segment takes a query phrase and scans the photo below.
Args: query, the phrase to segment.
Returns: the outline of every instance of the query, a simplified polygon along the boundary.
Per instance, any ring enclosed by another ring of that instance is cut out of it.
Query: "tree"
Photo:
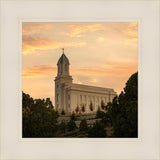
[[[83,119],[80,124],[80,129],[79,127],[80,131],[88,132],[86,131],[88,131],[88,127],[86,119]]]
[[[74,111],[71,116],[71,120],[75,121],[76,119]]]
[[[99,118],[103,118],[105,113],[99,109],[101,108],[99,106],[98,109],[96,113],[96,117]]]
[[[101,108],[104,109],[105,109],[105,104],[103,100],[101,102]]]
[[[68,132],[69,131],[73,131],[77,128],[74,120],[70,120],[67,125]]]
[[[80,106],[77,106],[75,112],[76,110],[76,114],[78,114],[79,110],[80,110],[79,107]]]
[[[82,112],[85,112],[85,108],[84,103],[82,107]]]
[[[90,111],[93,111],[93,104],[91,100],[90,104],[89,108],[90,106]]]
[[[64,108],[61,113],[61,115],[65,115],[65,113]]]
[[[24,108],[29,107],[30,108],[34,103],[34,101],[32,97],[29,96],[31,95],[24,93],[22,90],[22,107]]]
[[[23,98],[22,96],[23,103],[22,101],[23,107],[22,105],[23,109],[22,115],[23,113],[22,120],[23,126],[22,124],[23,130],[23,137],[54,137],[56,134],[58,125],[57,124],[58,113],[54,110],[52,106],[53,106],[52,103],[48,97],[45,101],[45,99],[35,99],[31,98],[28,94],[23,93]]]
[[[137,72],[131,76],[127,82],[125,88],[124,87],[124,92],[122,91],[120,95],[115,97],[110,105],[109,110],[108,108],[108,113],[111,119],[114,129],[114,136],[117,137],[137,137],[138,135],[138,72]]]
[[[88,137],[100,138],[105,137],[106,137],[106,133],[105,126],[101,121],[96,121],[93,125],[93,127],[90,127],[88,133]]]
[[[63,133],[65,133],[67,128],[67,126],[65,122],[66,121],[62,121],[59,126],[60,131]]]

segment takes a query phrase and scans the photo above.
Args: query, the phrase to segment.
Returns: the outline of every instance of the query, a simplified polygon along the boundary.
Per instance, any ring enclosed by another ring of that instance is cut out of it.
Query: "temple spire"
[[[63,53],[64,55],[64,48],[62,48]]]

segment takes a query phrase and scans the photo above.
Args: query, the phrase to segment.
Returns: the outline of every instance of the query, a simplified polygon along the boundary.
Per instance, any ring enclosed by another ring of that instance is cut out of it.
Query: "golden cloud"
[[[88,75],[101,76],[109,76],[120,77],[124,75],[128,75],[127,76],[137,71],[137,67],[127,67],[109,66],[104,66],[106,65],[97,67],[97,69],[71,69],[71,75],[85,75],[90,76]],[[31,68],[24,68],[23,71],[23,78],[33,78],[41,76],[56,76],[57,70],[57,68],[55,66],[51,65],[38,65],[40,66],[35,66]],[[96,79],[93,79],[92,82],[96,82]]]
[[[90,80],[89,81],[89,82],[94,83],[98,82],[97,81],[97,79],[92,79]]]
[[[30,68],[25,68],[22,70],[22,74],[23,78],[35,78],[41,76],[52,76],[56,75],[57,71],[56,67],[52,65],[37,65],[39,66],[35,66]]]
[[[128,38],[129,39],[125,40],[125,44],[128,44],[126,45],[130,44],[137,43],[138,37],[138,23],[136,22],[133,22],[129,23],[129,24],[126,30],[124,31],[123,31],[126,36],[127,34]]]
[[[104,40],[104,38],[103,37],[99,37],[98,40],[99,42],[103,42]]]
[[[70,31],[66,33],[67,32],[62,32],[62,34],[72,37],[81,37],[82,35],[82,33],[90,32],[94,32],[99,30],[103,30],[104,29],[102,25],[103,24],[95,24],[91,25],[69,25]]]
[[[137,38],[138,36],[138,23],[136,22],[133,22],[129,23],[127,28],[124,32],[125,34],[133,38]]]
[[[39,33],[45,30],[49,30],[49,29],[53,28],[53,25],[44,23],[43,24],[34,22],[35,23],[28,23],[26,22],[22,24],[23,28],[22,26],[22,34],[24,35],[28,34],[32,34]]]
[[[44,50],[55,49],[65,47],[80,47],[86,45],[86,42],[76,42],[60,41],[54,41],[50,39],[42,37],[28,36],[23,36],[22,43],[22,52],[24,55],[33,53],[37,50]]]

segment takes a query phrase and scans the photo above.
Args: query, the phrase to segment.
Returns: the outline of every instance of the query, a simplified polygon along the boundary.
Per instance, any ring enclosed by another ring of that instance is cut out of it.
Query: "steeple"
[[[69,75],[69,66],[70,64],[68,59],[64,53],[64,48],[62,48],[62,52],[63,51],[61,56],[59,60],[58,61],[57,65],[58,69],[58,76],[63,75]]]

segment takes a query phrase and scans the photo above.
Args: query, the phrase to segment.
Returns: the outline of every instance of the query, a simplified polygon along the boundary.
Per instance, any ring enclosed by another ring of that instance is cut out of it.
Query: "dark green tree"
[[[65,121],[62,121],[59,126],[59,130],[63,133],[65,133],[67,129],[67,125],[66,125]]]
[[[108,113],[112,122],[114,129],[114,136],[117,137],[137,137],[138,135],[138,72],[137,72],[130,77],[126,84],[126,87],[124,88],[124,92],[121,92],[121,94],[113,99],[113,101],[110,105],[109,108]]]
[[[61,115],[65,115],[65,113],[64,108],[61,112]]]
[[[96,117],[99,118],[104,118],[105,114],[104,112],[100,110],[100,107],[98,107],[98,109],[96,113]]]
[[[88,130],[88,125],[86,119],[83,119],[80,124],[80,129],[79,127],[80,131],[85,132],[89,131]]]
[[[88,131],[88,137],[99,138],[106,137],[106,132],[104,123],[103,123],[100,121],[96,121],[93,125],[93,127],[90,127]]]
[[[74,120],[70,120],[67,125],[68,132],[69,131],[73,131],[77,128],[76,125],[75,121]]]
[[[22,107],[24,108],[29,107],[30,108],[34,103],[34,101],[32,97],[31,98],[29,94],[24,94],[26,93],[22,92]]]
[[[76,119],[75,113],[73,112],[71,116],[71,120],[75,121]]]
[[[53,137],[56,135],[57,129],[57,122],[58,114],[53,108],[53,107],[52,103],[48,97],[45,101],[45,99],[35,99],[35,100],[32,98],[27,94],[23,93],[23,98],[22,96],[23,103],[22,101],[23,113],[22,118],[23,137],[36,137],[34,138],[43,137]]]

